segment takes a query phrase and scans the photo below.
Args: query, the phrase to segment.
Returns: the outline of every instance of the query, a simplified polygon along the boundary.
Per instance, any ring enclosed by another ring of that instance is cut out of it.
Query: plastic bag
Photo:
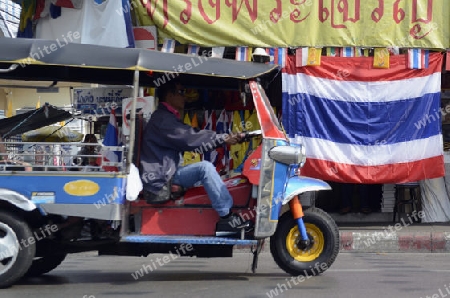
[[[126,195],[126,199],[129,201],[135,201],[138,197],[139,193],[143,190],[143,186],[142,182],[140,178],[139,171],[135,165],[131,164],[130,168],[130,172],[127,177]]]

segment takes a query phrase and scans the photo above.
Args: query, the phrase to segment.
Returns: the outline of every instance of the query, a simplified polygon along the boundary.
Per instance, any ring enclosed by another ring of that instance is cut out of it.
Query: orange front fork
[[[307,240],[309,239],[307,234],[306,227],[303,221],[303,215],[304,217],[303,209],[299,200],[298,196],[295,196],[289,203],[290,209],[292,213],[294,219],[297,223],[298,229],[300,232],[301,236],[301,240]]]

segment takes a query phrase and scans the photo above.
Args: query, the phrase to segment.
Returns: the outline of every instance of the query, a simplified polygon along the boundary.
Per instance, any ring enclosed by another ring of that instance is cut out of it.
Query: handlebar
[[[255,130],[253,131],[243,132],[241,138],[241,142],[245,142],[250,140],[252,138],[257,137],[262,135],[262,131],[260,130]]]

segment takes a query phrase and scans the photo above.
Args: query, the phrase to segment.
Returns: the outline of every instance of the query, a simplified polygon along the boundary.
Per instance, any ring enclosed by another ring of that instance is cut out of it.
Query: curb
[[[450,232],[398,232],[400,233],[381,231],[340,231],[341,240],[340,247],[340,252],[365,252],[380,253],[387,252],[404,253],[408,252],[413,253],[445,253],[450,252]]]
[[[374,230],[366,231],[362,230],[352,231],[344,231],[340,230],[340,253],[450,253],[450,232],[389,232],[381,230]],[[234,247],[233,251],[237,253],[243,252],[248,253],[251,246]],[[270,248],[269,239],[266,239],[262,252],[270,252]]]

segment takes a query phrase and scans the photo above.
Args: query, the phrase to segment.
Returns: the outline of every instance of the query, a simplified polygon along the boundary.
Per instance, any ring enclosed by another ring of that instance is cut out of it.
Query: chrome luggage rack
[[[125,146],[104,146],[100,144],[67,142],[23,142],[10,141],[6,142],[0,142],[0,147],[3,143],[6,152],[0,152],[0,172],[31,172],[54,171],[65,171],[104,172],[109,171],[120,172],[126,170],[125,161]],[[109,161],[106,157],[111,155],[116,156],[118,161]],[[87,153],[83,153],[83,151],[88,151],[88,147],[92,147],[96,147]]]

